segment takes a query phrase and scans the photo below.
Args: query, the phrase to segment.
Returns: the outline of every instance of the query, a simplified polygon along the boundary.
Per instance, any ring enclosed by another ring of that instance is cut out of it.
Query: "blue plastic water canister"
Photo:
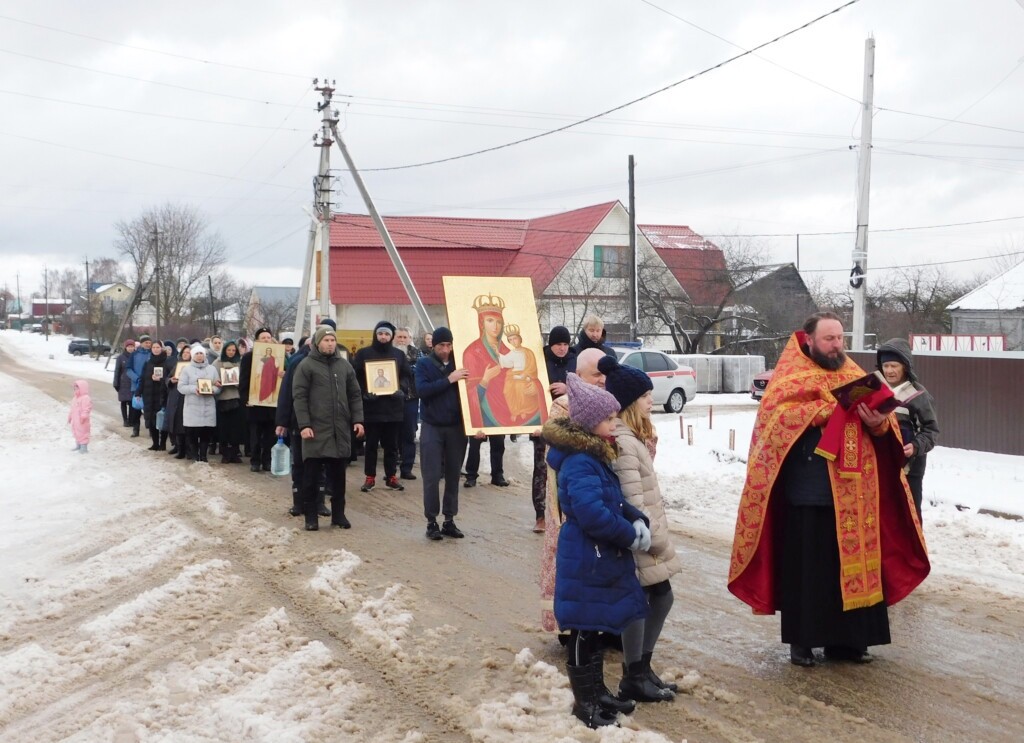
[[[283,437],[279,437],[277,443],[271,448],[271,474],[275,476],[286,476],[290,474],[290,449],[284,442]]]
[[[156,430],[163,430],[165,419],[165,409],[161,408],[156,415]]]

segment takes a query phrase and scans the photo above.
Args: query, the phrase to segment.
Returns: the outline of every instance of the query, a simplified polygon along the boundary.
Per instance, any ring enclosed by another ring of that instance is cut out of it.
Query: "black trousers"
[[[489,443],[491,479],[503,477],[503,458],[505,450],[505,435],[492,435],[487,437]],[[468,454],[466,458],[466,469],[467,477],[474,479],[478,477],[480,460],[480,451],[483,440],[473,437],[469,437]]]
[[[340,458],[308,458],[302,461],[302,493],[303,511],[307,520],[315,521],[317,517],[319,501],[318,493],[321,474],[326,471],[327,480],[330,485],[332,520],[344,516],[345,510],[346,486],[345,473],[346,469],[345,460]]]
[[[207,449],[211,441],[215,440],[216,436],[216,427],[186,427],[186,437],[189,441],[190,453],[195,453],[196,459],[204,461],[207,454]]]
[[[120,401],[120,407],[121,413],[124,423],[128,423],[130,418],[131,406],[130,401]]]
[[[780,560],[776,560],[778,567],[777,580],[780,592],[781,628],[782,642],[809,647],[839,646],[865,649],[870,646],[890,643],[890,635],[887,611],[884,601],[869,607],[843,611],[840,581],[840,561],[833,506],[796,506],[787,503],[783,514],[783,528]]]
[[[546,443],[541,436],[531,437],[534,450],[533,470],[531,487],[532,487],[531,497],[537,520],[545,517],[547,485]]]
[[[129,422],[133,428],[134,432],[138,433],[140,429],[143,411],[135,409],[134,407],[130,407],[129,418]]]
[[[423,492],[424,514],[428,522],[436,521],[438,514],[442,512],[446,520],[451,520],[458,512],[458,501],[460,470],[465,454],[467,441],[461,425],[447,426],[437,426],[424,422],[422,428],[420,440],[421,454],[421,472],[423,480]],[[443,475],[445,482],[443,503],[440,499],[439,484]]]
[[[275,425],[273,421],[263,421],[257,422],[250,420],[248,426],[249,430],[250,458],[251,463],[256,463],[269,468],[271,461],[271,449],[276,442]]]
[[[419,421],[419,399],[405,400],[404,415],[400,436],[401,460],[400,468],[402,474],[411,474],[415,462],[416,452],[416,434]]]
[[[909,475],[906,476],[911,492],[920,522],[922,519],[923,485],[923,475]]]
[[[378,448],[383,446],[384,454],[383,460],[385,477],[389,478],[397,475],[398,468],[399,443],[402,424],[401,420],[394,422],[368,422],[364,424],[366,439],[364,469],[365,476],[376,477]]]

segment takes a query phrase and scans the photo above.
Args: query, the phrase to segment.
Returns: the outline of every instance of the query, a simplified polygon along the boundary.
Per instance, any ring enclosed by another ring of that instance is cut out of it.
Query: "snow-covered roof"
[[[991,279],[967,294],[956,300],[947,307],[948,310],[998,310],[1009,311],[1024,308],[1024,260],[1011,269]]]

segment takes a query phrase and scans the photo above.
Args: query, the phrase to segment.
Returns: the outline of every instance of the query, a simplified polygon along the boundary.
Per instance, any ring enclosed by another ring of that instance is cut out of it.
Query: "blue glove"
[[[630,548],[633,551],[638,551],[645,552],[649,550],[651,545],[651,534],[649,529],[643,520],[639,519],[633,522],[633,526],[635,530],[636,537]]]

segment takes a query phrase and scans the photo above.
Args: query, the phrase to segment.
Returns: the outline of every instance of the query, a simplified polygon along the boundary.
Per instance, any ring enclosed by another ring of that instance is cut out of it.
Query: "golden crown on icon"
[[[507,324],[504,329],[504,333],[506,337],[513,336],[521,336],[520,329],[518,325],[514,324]]]
[[[495,295],[488,294],[476,296],[471,306],[479,313],[486,312],[502,312],[505,307],[505,301],[500,297]]]

